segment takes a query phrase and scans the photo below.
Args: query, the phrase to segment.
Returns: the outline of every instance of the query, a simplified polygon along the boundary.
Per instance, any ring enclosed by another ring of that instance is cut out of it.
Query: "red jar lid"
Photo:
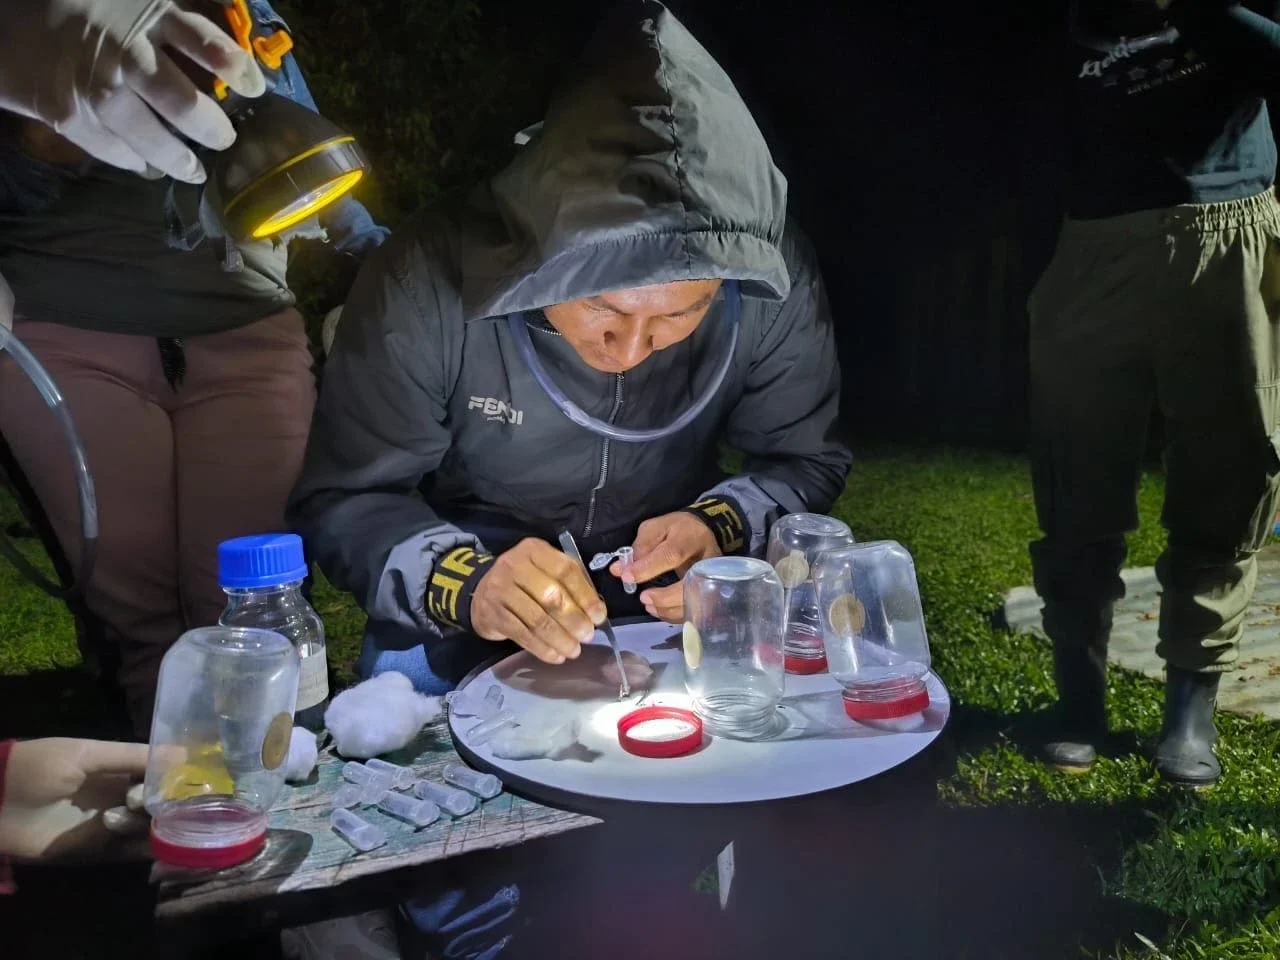
[[[922,685],[919,689],[899,697],[886,700],[855,699],[850,697],[847,691],[843,694],[844,709],[847,715],[853,720],[890,720],[909,716],[924,711],[931,704],[927,688]]]
[[[703,725],[701,719],[692,711],[676,707],[660,706],[650,706],[633,711],[621,717],[617,725],[619,741],[624,750],[634,755],[649,758],[671,758],[685,755],[699,748],[703,739]],[[687,734],[671,738],[657,739],[645,739],[631,735],[632,731],[639,726],[657,720],[674,720],[688,725],[692,728]]]
[[[202,847],[191,847],[174,844],[159,838],[153,829],[150,836],[151,851],[156,860],[169,865],[188,869],[219,870],[238,865],[251,859],[265,847],[265,831],[248,839],[224,846]]]
[[[789,673],[801,675],[817,674],[826,671],[828,667],[828,662],[825,654],[817,657],[805,657],[790,655],[785,656],[785,670]]]

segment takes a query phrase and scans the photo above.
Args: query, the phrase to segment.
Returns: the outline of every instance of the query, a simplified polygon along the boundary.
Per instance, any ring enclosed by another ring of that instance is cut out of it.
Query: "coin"
[[[852,594],[843,594],[835,599],[831,604],[829,610],[829,620],[834,630],[841,635],[853,635],[859,633],[865,625],[866,617],[865,609],[861,602]]]
[[[805,581],[809,575],[809,566],[802,551],[794,549],[789,555],[778,560],[774,567],[785,589],[793,589]]]
[[[261,752],[263,767],[267,770],[272,771],[280,767],[287,757],[292,731],[292,717],[283,711],[272,719],[265,734]]]
[[[685,622],[683,629],[683,652],[687,666],[691,669],[697,669],[700,664],[702,656],[702,643],[700,635],[696,627],[690,622]]]

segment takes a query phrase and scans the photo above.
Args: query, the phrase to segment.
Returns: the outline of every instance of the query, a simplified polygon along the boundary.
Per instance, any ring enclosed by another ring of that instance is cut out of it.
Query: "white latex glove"
[[[161,117],[187,138],[213,149],[226,149],[236,138],[232,125],[214,98],[200,91],[165,50],[171,48],[226,82],[236,92],[253,98],[265,92],[265,80],[253,57],[239,48],[225,31],[206,17],[178,9],[170,0],[0,0],[0,108],[41,121],[100,161],[142,174],[149,167],[184,181],[202,183],[206,175],[195,153],[157,119]]]
[[[4,793],[0,801],[0,852],[22,859],[56,859],[140,853],[139,847],[121,839],[121,834],[135,834],[145,827],[147,818],[138,812],[140,792],[130,790],[145,773],[148,749],[144,744],[54,738],[19,742],[12,747],[6,771]]]

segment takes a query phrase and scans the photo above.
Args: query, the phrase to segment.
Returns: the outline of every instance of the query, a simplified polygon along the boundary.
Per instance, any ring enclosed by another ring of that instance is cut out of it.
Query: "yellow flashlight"
[[[362,180],[369,166],[355,138],[318,114],[278,94],[270,93],[252,101],[235,98],[220,80],[214,87],[237,131],[236,143],[213,160],[212,181],[222,205],[222,220],[229,236],[238,242],[269,239],[310,218],[349,193]],[[230,0],[225,10],[234,40],[253,54],[269,73],[280,70],[285,55],[292,49],[292,38],[283,30],[271,32],[254,22],[245,0]]]

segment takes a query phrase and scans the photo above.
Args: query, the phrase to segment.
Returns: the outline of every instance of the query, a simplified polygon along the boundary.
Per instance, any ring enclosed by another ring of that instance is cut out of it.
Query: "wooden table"
[[[327,749],[322,751],[318,768],[306,785],[287,786],[270,815],[267,847],[258,857],[242,866],[213,874],[193,874],[157,866],[152,875],[159,888],[156,918],[162,937],[178,953],[219,940],[356,913],[388,904],[411,888],[415,869],[465,855],[494,850],[598,824],[598,819],[547,807],[504,792],[465,817],[453,821],[446,813],[434,824],[419,831],[374,809],[357,812],[386,829],[388,843],[366,854],[357,853],[329,827],[330,797],[340,783],[343,761]],[[458,759],[443,718],[427,726],[412,745],[386,759],[413,767],[423,776],[438,780],[444,764]]]

